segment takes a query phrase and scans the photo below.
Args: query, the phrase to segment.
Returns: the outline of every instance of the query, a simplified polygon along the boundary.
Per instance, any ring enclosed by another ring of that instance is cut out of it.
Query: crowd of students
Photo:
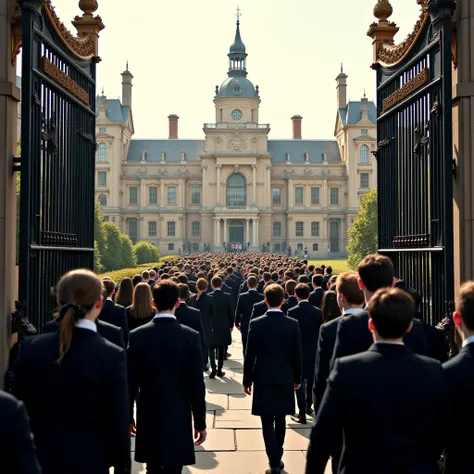
[[[330,459],[334,474],[399,474],[472,473],[469,450],[473,440],[469,402],[474,393],[471,352],[474,340],[474,282],[462,286],[453,318],[463,341],[460,354],[448,361],[450,347],[443,332],[418,319],[417,295],[396,278],[391,260],[378,254],[365,257],[357,271],[333,275],[332,267],[317,267],[285,256],[261,253],[217,254],[206,253],[188,256],[119,282],[99,277],[87,270],[73,270],[62,277],[55,290],[58,307],[56,317],[42,328],[42,334],[24,338],[12,351],[6,386],[11,393],[0,392],[0,472],[7,474],[107,474],[112,466],[117,474],[131,472],[130,438],[136,436],[135,461],[147,464],[147,473],[176,474],[195,462],[194,446],[206,442],[205,372],[225,380],[224,366],[234,329],[240,331],[244,354],[243,391],[252,397],[252,414],[260,417],[269,466],[266,474],[280,474],[284,467],[284,445],[287,414],[297,423],[308,424],[308,416],[314,417],[307,457],[306,474],[323,474]]]

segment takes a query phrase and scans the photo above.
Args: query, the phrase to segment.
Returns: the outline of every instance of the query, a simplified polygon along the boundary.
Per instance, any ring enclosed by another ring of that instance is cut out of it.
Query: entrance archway
[[[231,220],[229,223],[229,243],[234,243],[232,242],[240,243],[244,246],[244,221],[242,220]]]

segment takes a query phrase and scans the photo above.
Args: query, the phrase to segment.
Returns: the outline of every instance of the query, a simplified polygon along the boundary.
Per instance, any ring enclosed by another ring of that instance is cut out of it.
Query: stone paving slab
[[[213,393],[222,394],[242,394],[243,392],[242,380],[240,375],[238,380],[234,378],[230,378],[226,376],[221,379],[217,378],[212,380],[207,377],[205,381],[207,388],[207,392],[213,394]]]
[[[264,451],[265,447],[262,432],[261,430],[236,430],[237,451]],[[307,451],[311,429],[303,429],[299,430],[287,429],[284,446],[285,452],[292,451]]]
[[[235,440],[235,430],[223,430],[207,429],[207,438],[204,444],[198,447],[194,447],[196,452],[218,452],[222,451],[229,452],[235,451],[236,447]]]
[[[228,398],[229,398],[227,394],[211,393],[206,393],[206,398],[207,410],[210,411],[220,410],[224,410],[228,409],[228,402],[229,404]]]
[[[243,393],[237,394],[229,395],[229,405],[228,410],[251,410],[252,402],[252,397]]]
[[[261,429],[261,422],[260,417],[251,415],[251,410],[230,410],[226,411],[216,410],[215,427],[217,429]],[[290,417],[287,417],[287,428],[291,428],[297,430],[307,429],[312,426],[311,419],[308,419],[308,425],[303,425],[293,422]]]
[[[242,369],[243,367],[243,359],[230,359],[224,362],[224,370],[229,369]]]

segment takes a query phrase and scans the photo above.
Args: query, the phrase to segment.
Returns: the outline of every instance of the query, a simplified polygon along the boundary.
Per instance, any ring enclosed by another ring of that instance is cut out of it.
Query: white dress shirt
[[[97,332],[97,327],[96,323],[90,320],[81,318],[76,324],[76,327],[88,330],[95,332]]]
[[[172,319],[176,319],[176,316],[170,313],[159,313],[161,314],[156,314],[153,319],[162,319],[167,318]]]
[[[462,347],[464,347],[472,343],[474,343],[474,336],[470,336],[466,338],[462,343]]]

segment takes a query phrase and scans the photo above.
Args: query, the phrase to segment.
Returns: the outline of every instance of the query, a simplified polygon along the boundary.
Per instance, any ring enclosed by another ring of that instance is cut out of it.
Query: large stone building
[[[358,101],[347,101],[347,76],[342,69],[336,79],[337,109],[334,140],[302,140],[302,117],[293,115],[293,140],[269,140],[270,124],[259,123],[260,91],[247,77],[246,52],[237,21],[235,39],[230,48],[228,77],[215,91],[215,121],[203,125],[204,139],[184,140],[178,137],[178,115],[169,115],[169,140],[149,140],[133,139],[134,129],[132,114],[132,75],[128,68],[122,73],[122,99],[108,99],[103,95],[97,99],[97,132],[96,195],[106,219],[113,221],[134,240],[147,240],[158,246],[162,254],[202,250],[205,244],[214,250],[222,250],[224,242],[239,242],[253,250],[261,249],[263,244],[270,243],[272,251],[286,251],[288,246],[301,251],[307,246],[311,256],[346,256],[347,233],[359,209],[361,196],[376,185],[376,166],[372,152],[376,145],[376,106],[365,97]]]

